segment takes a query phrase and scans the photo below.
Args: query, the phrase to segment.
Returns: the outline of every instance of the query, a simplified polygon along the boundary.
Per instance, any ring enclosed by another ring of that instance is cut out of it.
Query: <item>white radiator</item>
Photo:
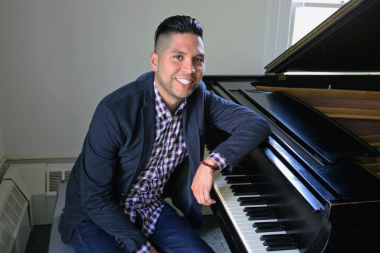
[[[12,164],[8,169],[0,185],[0,253],[24,253],[30,233],[34,225],[44,225],[52,223],[54,211],[56,194],[59,180],[68,179],[74,163],[59,163],[55,164],[39,163],[33,164]]]
[[[24,185],[24,186],[20,188],[23,193],[27,191],[30,196],[28,200],[30,203],[30,213],[32,225],[44,225],[52,223],[55,203],[55,199],[58,183],[61,180],[68,179],[71,170],[74,164],[72,163],[37,163],[33,164],[11,164],[4,177],[4,179],[13,180],[17,186]]]
[[[3,180],[0,186],[0,253],[24,253],[32,227],[30,220],[28,208],[28,201],[27,199],[12,180]]]

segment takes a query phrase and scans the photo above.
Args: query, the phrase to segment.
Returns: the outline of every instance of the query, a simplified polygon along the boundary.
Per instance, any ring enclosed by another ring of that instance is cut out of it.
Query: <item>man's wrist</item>
[[[216,166],[218,171],[221,172],[222,170],[228,166],[228,162],[224,156],[218,152],[217,151],[213,151],[207,158],[211,159],[218,164]]]
[[[204,162],[210,165],[215,168],[215,169],[219,167],[218,163],[211,158],[208,157],[204,159]]]

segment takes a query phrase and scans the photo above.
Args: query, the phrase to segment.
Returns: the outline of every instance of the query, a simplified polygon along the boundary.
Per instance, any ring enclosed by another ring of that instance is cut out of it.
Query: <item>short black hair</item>
[[[173,16],[166,19],[157,27],[154,38],[154,47],[156,50],[156,46],[158,38],[163,35],[169,35],[177,33],[183,34],[186,33],[190,33],[196,35],[198,35],[203,41],[203,35],[204,27],[195,19],[188,16],[184,16],[176,15],[178,16]]]

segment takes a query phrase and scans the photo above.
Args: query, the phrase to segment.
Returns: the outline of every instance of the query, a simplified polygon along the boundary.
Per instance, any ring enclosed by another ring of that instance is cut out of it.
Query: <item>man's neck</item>
[[[166,90],[162,88],[160,84],[155,79],[155,83],[158,91],[160,95],[166,106],[171,113],[172,116],[181,103],[182,101],[182,99],[176,98],[168,94]]]
[[[176,110],[179,106],[181,104],[182,100],[180,100],[176,103],[175,104],[169,103],[167,103],[164,99],[164,102],[166,106],[171,113],[171,115],[175,115],[174,114]]]

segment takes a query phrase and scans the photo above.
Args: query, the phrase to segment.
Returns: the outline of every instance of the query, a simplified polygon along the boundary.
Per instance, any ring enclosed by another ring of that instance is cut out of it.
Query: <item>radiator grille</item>
[[[18,217],[20,217],[22,213],[23,208],[22,207],[16,200],[14,196],[11,193],[8,198],[7,202],[14,211]]]
[[[8,248],[10,248],[12,242],[12,238],[9,234],[9,232],[5,230],[1,224],[0,225],[0,245],[1,253],[6,253]]]
[[[62,179],[62,172],[60,171],[52,171],[50,172],[49,173],[49,192],[56,192],[58,188],[58,184]]]
[[[0,253],[6,253],[10,252],[14,241],[17,235],[16,234],[20,225],[22,218],[23,212],[27,205],[27,201],[22,194],[19,189],[15,186],[13,182],[9,180],[3,180],[0,185],[0,224]]]
[[[51,193],[55,194],[58,189],[58,185],[61,180],[68,180],[71,172],[72,164],[66,164],[61,167],[60,165],[49,168],[46,169],[45,180],[45,192],[47,193]]]
[[[2,224],[5,230],[10,231],[11,235],[12,234],[15,232],[16,228],[15,224],[13,224],[5,214],[3,211],[0,215],[0,224]]]
[[[11,221],[15,224],[17,224],[18,218],[17,216],[8,203],[6,203],[4,207],[4,212]]]
[[[6,248],[3,244],[1,240],[0,241],[0,253],[6,253]]]
[[[68,180],[70,175],[71,171],[65,171],[65,180]]]
[[[26,203],[27,202],[26,200],[20,192],[16,187],[13,187],[11,191],[11,193],[15,198],[22,208]]]

